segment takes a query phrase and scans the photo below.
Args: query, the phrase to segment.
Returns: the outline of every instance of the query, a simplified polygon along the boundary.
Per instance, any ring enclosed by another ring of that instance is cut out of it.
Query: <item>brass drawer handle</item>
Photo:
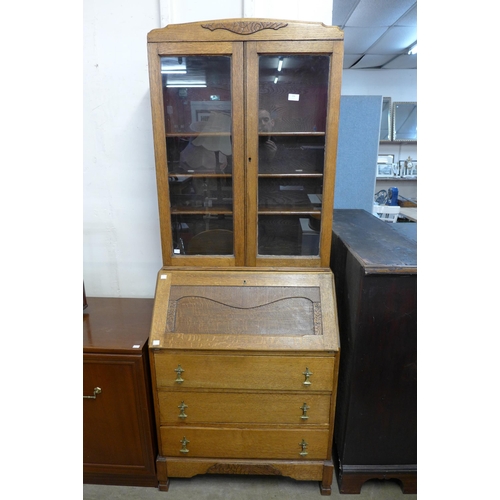
[[[299,454],[300,456],[304,456],[308,455],[308,452],[304,450],[306,449],[308,445],[303,438],[301,443],[299,443],[299,446],[301,446],[302,450]]]
[[[182,379],[181,375],[184,371],[181,366],[180,363],[177,368],[173,370],[177,373],[177,377],[175,381],[176,383],[180,384],[184,382],[184,379]]]
[[[309,371],[309,370],[306,366],[306,371],[302,374],[305,375],[305,380],[302,384],[308,386],[311,385],[311,381],[309,381],[309,378],[313,373]]]
[[[299,408],[303,410],[303,414],[301,417],[302,420],[306,420],[310,417],[307,416],[307,412],[310,408],[305,401],[304,404]]]
[[[188,453],[189,451],[186,447],[186,446],[190,441],[186,439],[185,435],[181,441],[182,447],[180,450],[181,453]]]
[[[182,404],[177,407],[180,408],[180,414],[177,416],[182,419],[188,418],[184,411],[186,407],[187,408],[188,408],[187,404],[186,406],[183,400],[181,403]]]
[[[100,394],[102,391],[100,387],[95,387],[93,391],[93,395],[91,396],[83,396],[84,399],[96,399],[97,394]]]

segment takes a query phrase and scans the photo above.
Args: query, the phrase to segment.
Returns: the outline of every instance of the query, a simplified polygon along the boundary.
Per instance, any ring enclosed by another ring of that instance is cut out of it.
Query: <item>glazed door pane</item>
[[[233,255],[233,168],[231,86],[231,56],[221,56],[187,55],[183,56],[164,56],[160,58],[162,79],[169,193],[173,249],[173,255]]]
[[[257,250],[259,255],[318,256],[321,220],[326,129],[326,121],[330,64],[330,55],[259,55],[258,146],[258,239]]]

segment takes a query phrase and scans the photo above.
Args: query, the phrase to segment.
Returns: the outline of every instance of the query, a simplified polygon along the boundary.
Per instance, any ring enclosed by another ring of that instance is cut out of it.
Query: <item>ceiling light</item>
[[[179,73],[167,73],[165,77],[166,87],[207,87],[207,84],[205,72],[200,70],[198,71],[192,69],[189,73],[184,75]]]
[[[186,59],[181,57],[161,57],[161,74],[186,74],[187,70],[186,63]]]
[[[185,83],[179,83],[177,84],[167,84],[166,87],[171,88],[196,88],[194,87],[201,88],[205,88],[208,86],[205,84]]]
[[[414,43],[408,50],[408,54],[411,55],[417,54],[417,43]]]
[[[278,81],[278,77],[275,77],[274,79],[274,83],[275,85]]]
[[[283,60],[283,58],[281,57],[279,57],[278,66],[277,70],[280,71],[282,70]]]

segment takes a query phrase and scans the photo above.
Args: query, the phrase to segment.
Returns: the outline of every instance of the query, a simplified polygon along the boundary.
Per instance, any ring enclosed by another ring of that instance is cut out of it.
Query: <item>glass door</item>
[[[162,141],[158,149],[165,154],[165,170],[159,174],[158,187],[162,191],[159,197],[166,205],[163,209],[164,219],[161,223],[164,264],[185,265],[200,265],[200,259],[216,259],[211,264],[234,265],[243,264],[243,244],[238,243],[237,236],[242,240],[243,209],[237,210],[239,189],[234,185],[243,182],[243,175],[238,173],[238,144],[243,139],[237,138],[233,132],[234,124],[243,113],[233,105],[235,94],[242,91],[237,85],[242,71],[241,60],[236,70],[232,44],[226,44],[226,49],[207,54],[207,44],[198,44],[199,48],[191,46],[183,52],[181,43],[177,50],[159,54],[159,77],[161,84],[158,95],[161,100],[161,123],[164,135],[154,140]]]
[[[273,265],[279,259],[279,265],[318,265],[323,217],[322,208],[324,195],[334,197],[326,188],[332,179],[325,178],[325,165],[327,150],[327,119],[329,108],[329,84],[332,61],[331,45],[304,42],[300,44],[287,43],[287,51],[274,51],[273,43],[254,44],[250,73],[255,75],[251,82],[256,91],[254,100],[249,94],[249,115],[254,116],[248,120],[250,177],[256,188],[257,196],[249,210],[254,221],[253,236],[250,241],[257,265]],[[331,231],[331,214],[327,219]],[[318,50],[327,48],[328,52],[322,53]],[[251,141],[252,132],[256,139]]]

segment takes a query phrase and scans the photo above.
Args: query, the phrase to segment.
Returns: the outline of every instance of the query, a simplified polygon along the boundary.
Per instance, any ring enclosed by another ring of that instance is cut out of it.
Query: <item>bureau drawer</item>
[[[172,391],[158,391],[158,398],[161,424],[198,424],[221,423],[292,424],[300,425],[317,424],[329,425],[331,396],[320,394],[295,394],[208,392]]]
[[[323,460],[328,458],[329,430],[315,430],[258,429],[250,429],[187,427],[181,427],[161,426],[160,431],[162,448],[161,452],[163,456],[206,458],[276,459],[313,460]]]
[[[335,357],[295,356],[265,356],[243,355],[189,354],[170,352],[155,352],[154,357],[157,388],[179,388],[236,389],[294,391],[325,391],[332,392],[333,385]]]

